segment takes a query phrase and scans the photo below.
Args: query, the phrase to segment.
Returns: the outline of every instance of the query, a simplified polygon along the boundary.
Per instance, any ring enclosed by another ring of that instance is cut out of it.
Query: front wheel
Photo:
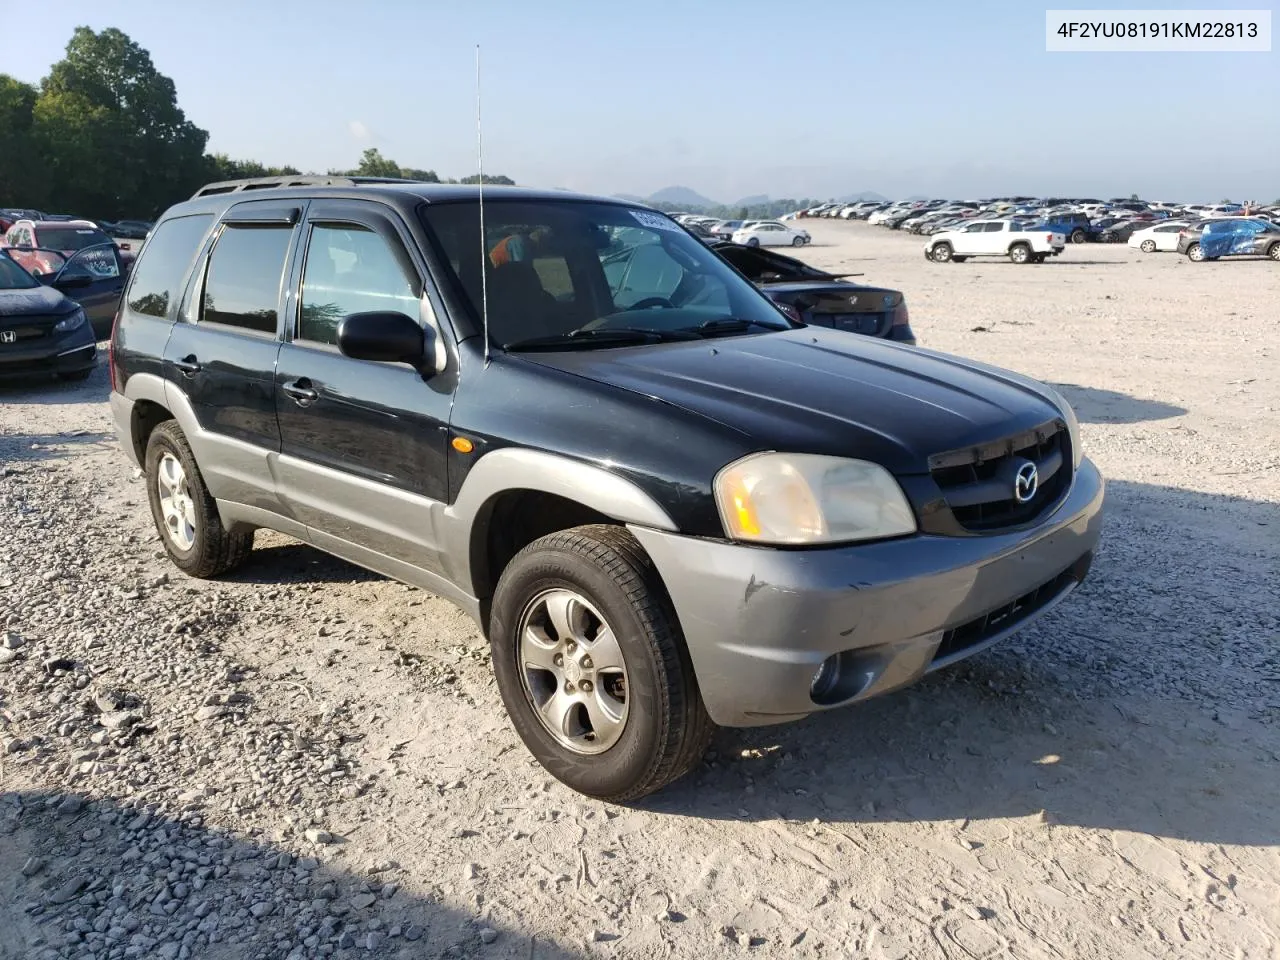
[[[498,688],[516,731],[535,758],[556,778],[578,792],[612,802],[634,801],[685,775],[702,757],[715,728],[704,707],[675,612],[652,562],[631,534],[619,526],[589,525],[548,535],[527,546],[504,568],[493,599],[489,631]]]
[[[1187,253],[1188,258],[1194,262],[1202,262],[1206,259],[1204,253],[1199,243],[1194,243],[1188,248]]]
[[[1141,251],[1148,254],[1153,253],[1156,251],[1157,246],[1154,240],[1143,240],[1140,246]]]
[[[1267,253],[1270,259],[1274,261],[1280,261],[1280,242],[1272,244],[1268,249]]]
[[[793,247],[799,247],[804,245],[805,241],[802,236],[796,236],[792,242]]]
[[[934,262],[941,263],[946,263],[952,259],[953,249],[950,243],[944,242],[940,242],[933,247],[931,253],[931,258]]]
[[[1016,264],[1024,264],[1030,262],[1032,258],[1032,252],[1029,246],[1023,243],[1013,244],[1008,253],[1009,259]]]

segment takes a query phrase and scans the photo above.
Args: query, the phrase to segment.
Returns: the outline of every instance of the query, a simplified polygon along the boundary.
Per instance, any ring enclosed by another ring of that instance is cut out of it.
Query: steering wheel
[[[666,309],[675,309],[674,305],[669,299],[657,296],[645,298],[637,302],[626,308],[627,311],[660,307]]]

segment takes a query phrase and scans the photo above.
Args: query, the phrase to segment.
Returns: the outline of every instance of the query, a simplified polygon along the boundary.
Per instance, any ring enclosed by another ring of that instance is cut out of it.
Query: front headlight
[[[912,534],[917,528],[914,514],[898,482],[880,465],[864,461],[819,455],[769,452],[751,455],[724,467],[714,481],[714,492],[724,528],[731,539],[778,545],[809,545],[874,539]]]
[[[58,333],[68,333],[77,329],[81,326],[86,323],[86,317],[82,308],[77,308],[75,311],[56,323],[53,330]]]

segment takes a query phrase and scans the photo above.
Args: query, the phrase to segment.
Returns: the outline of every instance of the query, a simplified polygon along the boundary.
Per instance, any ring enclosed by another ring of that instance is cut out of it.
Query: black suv
[[[963,359],[792,321],[740,274],[666,215],[624,201],[512,188],[463,186],[332,178],[214,184],[163,214],[133,271],[111,344],[112,407],[126,452],[143,470],[152,513],[168,556],[190,576],[215,577],[244,560],[258,527],[281,531],[378,572],[444,595],[471,613],[491,644],[498,688],[519,735],[549,772],[582,793],[614,800],[634,799],[671,781],[696,764],[716,725],[760,726],[882,695],[997,641],[1062,599],[1085,577],[1099,535],[1104,481],[1081,452],[1078,424],[1067,402],[1042,383]]]

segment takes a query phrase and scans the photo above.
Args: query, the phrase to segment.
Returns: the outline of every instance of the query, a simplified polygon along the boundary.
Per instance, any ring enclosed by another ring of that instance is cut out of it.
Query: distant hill
[[[874,192],[862,192],[845,195],[838,198],[839,202],[848,203],[852,203],[862,201],[887,202],[889,198]]]
[[[651,203],[673,204],[685,207],[709,208],[717,206],[716,202],[707,198],[690,188],[679,186],[671,186],[655,192],[648,197],[647,201]]]
[[[758,205],[764,205],[769,203],[771,199],[769,195],[756,195],[743,198],[731,205],[733,206],[746,207]]]

